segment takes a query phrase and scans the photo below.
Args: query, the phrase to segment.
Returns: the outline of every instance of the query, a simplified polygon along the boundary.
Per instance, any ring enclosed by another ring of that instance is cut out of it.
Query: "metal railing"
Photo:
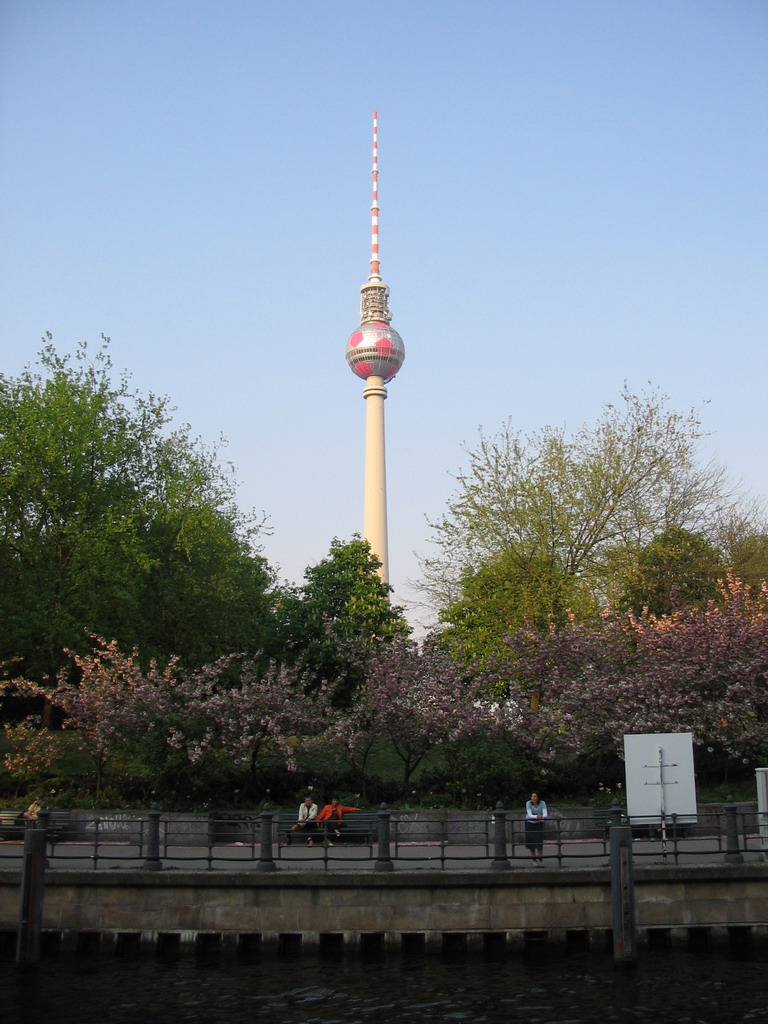
[[[50,869],[98,870],[108,868],[142,868],[155,871],[166,867],[211,870],[321,870],[366,868],[378,871],[463,868],[467,869],[504,870],[536,866],[537,861],[526,846],[524,821],[499,805],[487,815],[451,815],[425,817],[392,812],[384,805],[370,817],[375,819],[369,833],[330,845],[319,838],[314,846],[288,844],[278,816],[266,805],[257,813],[216,817],[170,815],[154,807],[147,811],[102,815],[43,810],[36,822],[22,822],[14,812],[0,812],[0,869],[21,866],[25,828],[47,829],[47,864]],[[610,852],[610,829],[617,825],[631,825],[632,853],[636,864],[740,863],[768,858],[768,814],[741,810],[731,801],[705,816],[630,819],[618,804],[581,818],[551,814],[544,827],[542,866],[565,869],[585,866],[608,867]]]

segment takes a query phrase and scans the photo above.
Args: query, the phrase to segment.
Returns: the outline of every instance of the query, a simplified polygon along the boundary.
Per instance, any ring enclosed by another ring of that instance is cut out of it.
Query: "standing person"
[[[317,829],[316,821],[318,813],[318,807],[311,795],[307,795],[299,806],[297,823],[292,826],[292,831],[300,831],[307,835],[307,845],[314,846],[312,835]]]
[[[341,830],[344,826],[343,819],[343,813],[359,811],[358,807],[345,806],[340,804],[338,799],[335,795],[329,804],[326,804],[317,816],[317,822],[326,822],[325,828],[328,845],[333,846],[333,842],[327,837],[341,838]]]
[[[533,792],[530,799],[526,803],[525,808],[526,812],[525,823],[525,845],[530,851],[535,864],[543,866],[543,842],[544,822],[548,815],[546,803],[540,799],[538,792]]]

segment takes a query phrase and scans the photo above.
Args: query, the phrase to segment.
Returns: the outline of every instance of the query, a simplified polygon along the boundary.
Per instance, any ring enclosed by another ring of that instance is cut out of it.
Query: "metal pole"
[[[390,823],[391,819],[390,812],[386,803],[382,803],[378,811],[377,859],[374,865],[374,871],[394,871],[394,866],[391,855]]]
[[[507,853],[506,834],[506,812],[501,801],[498,801],[494,810],[494,858],[491,864],[491,868],[497,870],[508,870],[511,866]]]
[[[611,884],[613,941],[614,961],[618,965],[633,966],[637,959],[637,950],[635,920],[635,904],[632,847],[632,829],[628,825],[609,828]]]
[[[755,770],[758,807],[758,830],[760,838],[761,860],[768,859],[768,768],[761,767]]]
[[[52,851],[52,842],[51,833],[49,832],[50,812],[45,802],[43,802],[39,811],[35,824],[36,828],[43,831],[45,837],[46,867],[50,867],[50,863],[47,856],[47,848],[49,839],[51,839],[51,853]]]
[[[39,958],[40,937],[41,933],[46,861],[47,828],[39,826],[27,829],[25,834],[19,922],[17,941],[16,961],[21,967],[36,964]]]
[[[661,838],[662,848],[662,859],[666,861],[667,850],[666,849],[667,838],[666,827],[666,815],[664,786],[665,784],[663,771],[664,767],[663,754],[663,749],[659,745],[658,750],[659,784]]]
[[[739,842],[737,818],[737,809],[733,799],[733,796],[729,794],[724,805],[726,842],[726,852],[724,858],[726,863],[740,864],[744,862],[744,857],[740,850]]]
[[[259,861],[256,866],[256,870],[263,871],[276,871],[276,866],[273,854],[273,823],[274,813],[270,808],[269,803],[265,801],[261,814],[261,844]]]
[[[149,820],[148,827],[147,850],[147,857],[143,865],[144,870],[161,870],[163,865],[160,856],[160,823],[161,813],[156,803],[152,803],[148,815]]]
[[[674,812],[671,814],[673,835],[673,854],[676,865],[679,859],[678,848],[678,839],[679,837],[677,821],[678,814]]]

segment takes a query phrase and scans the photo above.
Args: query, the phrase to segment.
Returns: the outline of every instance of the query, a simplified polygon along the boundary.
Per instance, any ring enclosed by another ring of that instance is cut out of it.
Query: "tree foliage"
[[[305,585],[284,592],[277,608],[278,621],[276,647],[284,659],[301,667],[314,681],[315,688],[325,681],[331,686],[337,705],[348,704],[361,679],[355,655],[361,646],[405,636],[409,631],[402,607],[390,605],[390,587],[377,575],[381,563],[371,551],[369,543],[356,536],[349,542],[333,540],[327,557],[305,571]]]
[[[414,772],[428,753],[440,746],[474,734],[483,722],[482,704],[477,700],[481,683],[473,672],[455,661],[430,639],[420,644],[404,637],[398,637],[388,642],[360,648],[357,655],[361,670],[362,682],[347,713],[338,718],[328,737],[347,750],[349,760],[363,769],[373,741],[382,741],[392,748],[403,765],[403,784],[408,784]]]
[[[6,771],[15,781],[29,787],[39,786],[59,759],[61,752],[60,735],[42,726],[39,716],[30,715],[16,725],[5,723],[3,728],[9,748],[2,759]]]
[[[64,713],[64,727],[76,731],[80,747],[87,752],[94,764],[96,779],[95,797],[99,797],[106,767],[126,742],[156,730],[167,717],[168,697],[172,688],[178,663],[172,658],[162,670],[153,660],[146,671],[142,670],[136,650],[128,656],[122,654],[116,641],[106,642],[97,639],[97,647],[87,655],[66,651],[75,670],[62,669],[54,683],[42,684],[23,678],[14,679],[7,689],[31,696],[42,697]]]
[[[703,604],[718,597],[718,579],[725,576],[725,567],[722,562],[722,554],[705,538],[678,526],[671,526],[641,549],[631,576],[625,581],[618,605],[640,612],[644,609],[655,615],[669,614],[677,608]]]
[[[297,670],[270,664],[264,668],[257,660],[230,655],[197,669],[186,669],[174,658],[162,667],[155,661],[143,668],[137,650],[125,655],[116,642],[95,638],[96,646],[86,656],[70,652],[76,672],[62,670],[54,686],[16,679],[6,688],[45,698],[65,713],[65,728],[74,730],[82,747],[91,756],[96,772],[96,799],[110,765],[129,759],[137,752],[156,769],[159,787],[170,762],[179,767],[173,752],[182,754],[183,776],[221,773],[222,766],[227,766],[231,779],[241,774],[243,788],[255,796],[259,773],[266,767],[296,768],[295,752],[329,723],[329,705],[322,690],[309,699],[304,696],[305,680]]]
[[[431,525],[438,553],[423,562],[424,586],[441,611],[441,621],[451,630],[453,643],[472,643],[475,620],[483,616],[478,604],[490,599],[491,613],[482,619],[487,627],[499,621],[492,641],[497,647],[510,627],[549,619],[562,623],[569,611],[586,621],[616,599],[624,582],[632,575],[640,551],[665,529],[675,526],[707,535],[738,504],[728,492],[724,471],[710,464],[701,467],[697,460],[701,426],[695,411],[682,415],[669,409],[666,397],[655,391],[638,396],[625,387],[620,405],[606,405],[595,426],[584,426],[572,437],[562,428],[548,427],[526,438],[506,424],[493,438],[481,432],[478,447],[467,451],[469,466],[457,476],[457,488],[443,517]]]
[[[747,532],[732,540],[728,547],[727,556],[727,564],[732,567],[734,575],[751,586],[759,588],[763,582],[768,580],[768,534],[761,532]]]
[[[569,753],[583,758],[608,749],[621,754],[624,734],[691,731],[701,751],[722,751],[730,760],[754,763],[768,751],[768,586],[755,592],[731,575],[722,586],[721,600],[659,616],[629,612],[611,614],[597,627],[572,621],[565,627],[541,632],[523,628],[508,640],[513,655],[508,690],[497,711],[498,724],[517,744],[547,762]]]
[[[215,454],[189,437],[189,427],[172,429],[168,400],[133,392],[125,375],[115,384],[106,342],[92,358],[83,344],[73,359],[57,354],[49,340],[36,371],[28,367],[17,379],[0,378],[0,570],[5,585],[0,592],[0,615],[4,624],[0,646],[0,660],[13,660],[29,678],[55,677],[64,660],[63,649],[85,650],[87,632],[114,637],[127,647],[138,645],[146,657],[181,653],[188,663],[197,664],[229,650],[258,649],[268,615],[271,572],[254,547],[260,525],[236,509],[231,473],[219,465]]]
[[[440,642],[458,658],[465,661],[492,660],[506,650],[506,637],[525,623],[544,629],[549,622],[564,622],[572,609],[592,610],[593,602],[580,593],[575,578],[567,576],[553,559],[531,558],[524,566],[511,552],[503,552],[475,568],[465,572],[460,581],[461,596],[447,605],[441,612]]]

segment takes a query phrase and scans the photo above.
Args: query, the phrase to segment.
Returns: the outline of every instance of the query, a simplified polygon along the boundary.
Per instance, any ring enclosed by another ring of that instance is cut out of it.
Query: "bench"
[[[16,810],[4,810],[0,811],[0,838],[4,841],[10,841],[23,839],[26,824],[23,818],[23,810],[20,809]]]
[[[371,845],[377,838],[378,819],[377,812],[359,811],[344,814],[339,837],[331,836],[331,842],[339,844],[353,842]],[[326,838],[327,828],[333,829],[333,822],[329,821],[318,822],[314,831],[308,833],[306,829],[293,831],[293,827],[296,823],[296,814],[291,812],[280,812],[278,820],[278,831],[277,836],[279,845],[290,845],[294,840],[299,844],[306,844],[307,839],[311,838],[317,843],[323,843]]]
[[[27,828],[37,824],[33,819],[24,819],[24,809],[0,811],[0,838],[5,841],[22,840]],[[71,810],[57,809],[48,809],[48,840],[53,843],[64,835],[69,828]]]

